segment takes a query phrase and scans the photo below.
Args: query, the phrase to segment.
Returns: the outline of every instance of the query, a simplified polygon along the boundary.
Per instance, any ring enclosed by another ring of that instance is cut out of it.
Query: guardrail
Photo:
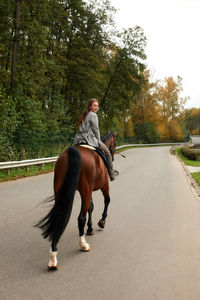
[[[20,161],[16,161],[0,162],[0,170],[7,169],[8,171],[9,172],[11,168],[25,167],[28,169],[29,166],[36,165],[40,165],[42,166],[44,164],[54,162],[57,160],[58,156],[54,157],[42,158],[35,159],[25,160]],[[130,147],[138,147],[157,146],[165,146],[178,145],[182,145],[185,143],[162,143],[158,144],[132,144],[117,146],[116,149],[120,149]]]

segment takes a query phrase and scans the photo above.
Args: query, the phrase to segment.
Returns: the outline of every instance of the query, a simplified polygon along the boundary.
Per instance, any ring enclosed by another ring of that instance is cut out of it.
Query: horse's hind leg
[[[48,269],[51,270],[57,270],[58,266],[57,257],[57,248],[56,244],[54,240],[54,238],[53,238],[49,254],[50,255],[50,259],[48,265]]]
[[[87,224],[88,228],[87,231],[87,235],[93,235],[94,233],[92,226],[92,214],[94,207],[93,201],[91,197],[91,199],[90,206],[88,212],[88,220]]]
[[[84,229],[86,221],[86,215],[88,211],[90,205],[91,195],[90,193],[89,197],[83,198],[81,194],[82,202],[81,209],[80,213],[78,217],[78,223],[79,231],[80,241],[79,243],[81,250],[86,252],[91,250],[89,244],[86,242],[84,233]]]
[[[107,217],[107,214],[108,206],[110,202],[110,199],[108,187],[107,185],[106,188],[102,189],[102,192],[104,196],[104,210],[102,215],[102,219],[100,219],[99,223],[98,221],[98,226],[103,229],[105,226],[105,221]]]

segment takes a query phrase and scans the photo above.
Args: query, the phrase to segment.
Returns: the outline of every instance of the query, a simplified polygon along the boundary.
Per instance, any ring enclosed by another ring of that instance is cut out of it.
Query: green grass
[[[179,156],[184,163],[185,164],[191,166],[200,167],[200,161],[197,161],[191,160],[184,156],[181,151],[181,148],[177,148],[176,151]]]
[[[190,174],[192,175],[192,176],[200,187],[200,172],[195,172]]]
[[[196,167],[200,167],[200,161],[194,161],[189,159],[182,154],[181,149],[182,148],[177,148],[176,151],[178,155],[185,165],[193,166]],[[200,187],[200,172],[193,172],[195,173],[191,173],[191,175],[195,180]]]
[[[54,170],[54,163],[47,163],[49,164],[44,164],[43,167],[39,166],[29,166],[27,171],[25,167],[17,168],[10,169],[10,173],[8,175],[8,170],[4,170],[0,171],[0,182],[2,182],[19,179],[20,178],[28,177],[51,172]]]

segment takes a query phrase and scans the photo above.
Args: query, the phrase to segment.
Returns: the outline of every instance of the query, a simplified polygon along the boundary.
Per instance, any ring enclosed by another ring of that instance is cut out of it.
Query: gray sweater
[[[87,115],[85,119],[79,127],[79,129],[75,136],[74,143],[74,144],[78,144],[81,141],[85,141],[90,145],[94,146],[95,147],[99,147],[100,137],[99,127],[98,122],[98,118],[97,114],[91,111],[87,114]]]

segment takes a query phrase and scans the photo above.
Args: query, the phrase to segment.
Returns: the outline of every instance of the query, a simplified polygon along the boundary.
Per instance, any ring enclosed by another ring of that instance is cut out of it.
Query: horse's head
[[[113,161],[114,159],[114,155],[116,148],[116,143],[115,138],[117,137],[117,133],[116,133],[109,132],[105,134],[102,138],[102,142],[107,146],[110,151],[112,158]]]

